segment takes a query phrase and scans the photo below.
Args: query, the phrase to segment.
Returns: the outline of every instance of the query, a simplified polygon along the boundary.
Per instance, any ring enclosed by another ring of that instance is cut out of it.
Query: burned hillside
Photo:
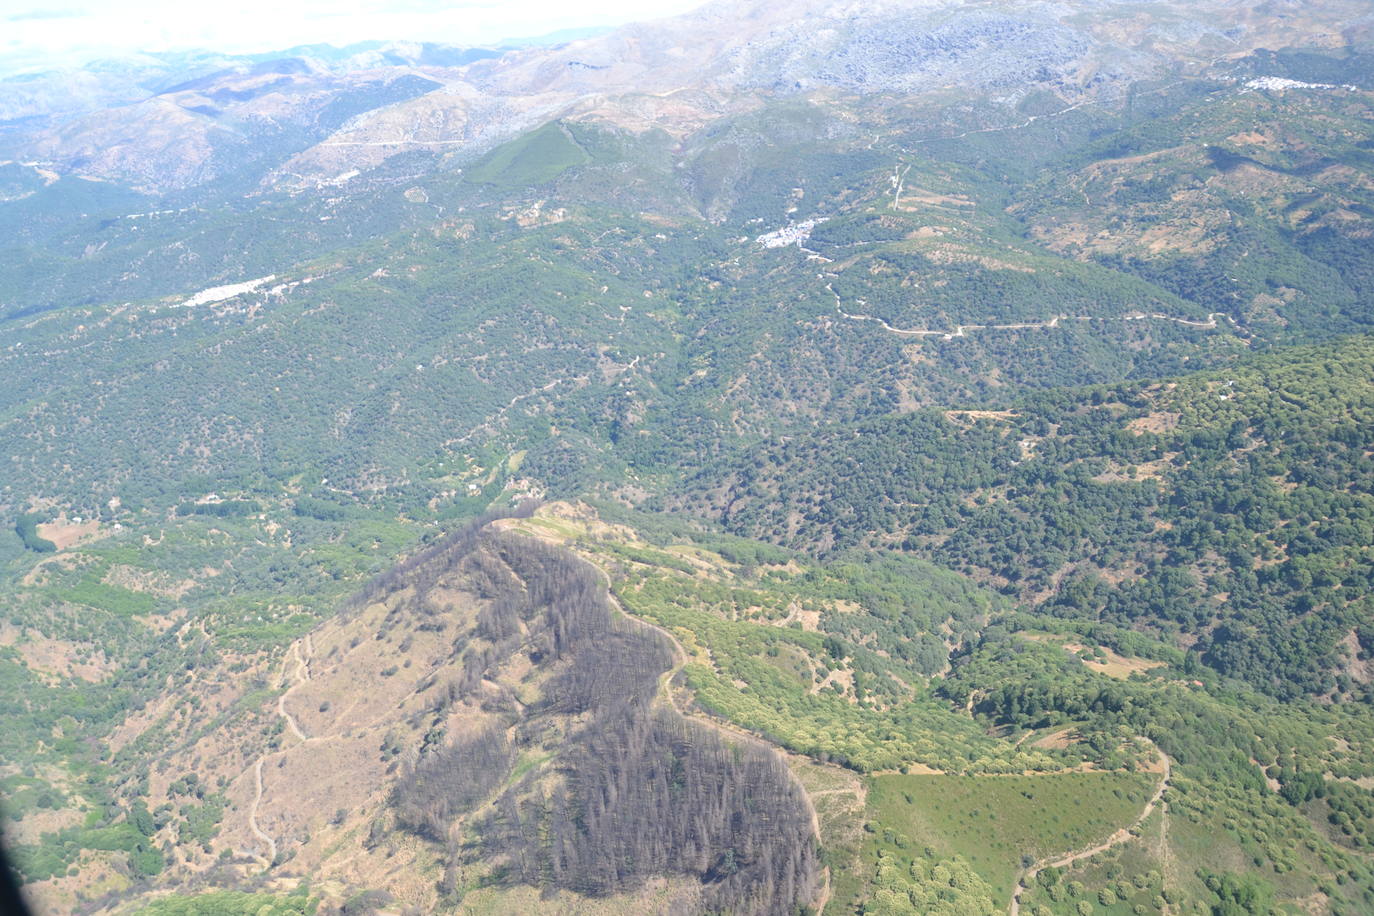
[[[786,913],[815,899],[820,873],[810,812],[805,796],[777,754],[746,739],[724,737],[711,726],[688,720],[658,698],[660,680],[675,666],[674,646],[663,633],[614,609],[597,570],[568,551],[533,539],[488,529],[461,551],[437,551],[434,562],[459,564],[484,601],[469,630],[455,640],[456,663],[447,689],[440,691],[436,718],[450,716],[455,705],[477,706],[482,724],[449,741],[423,746],[394,789],[392,805],[398,824],[445,846],[448,868],[441,890],[452,900],[476,872],[489,881],[516,882],[598,896],[630,892],[654,875],[682,875],[700,883],[695,895],[705,908],[740,913]],[[403,606],[433,607],[429,589],[415,588]],[[444,577],[421,564],[413,581],[436,583]]]

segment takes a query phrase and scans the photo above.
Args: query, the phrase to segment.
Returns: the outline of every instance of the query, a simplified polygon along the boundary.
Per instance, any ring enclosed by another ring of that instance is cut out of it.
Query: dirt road
[[[1152,814],[1162,801],[1164,793],[1170,784],[1171,774],[1171,760],[1155,746],[1155,751],[1163,762],[1163,772],[1158,786],[1139,814],[1130,825],[1117,831],[1106,840],[1096,845],[1036,863],[1023,873],[1012,898],[1009,909],[1010,916],[1019,916],[1021,897],[1042,870],[1048,867],[1062,868],[1126,842],[1133,838],[1131,831],[1138,827]]]

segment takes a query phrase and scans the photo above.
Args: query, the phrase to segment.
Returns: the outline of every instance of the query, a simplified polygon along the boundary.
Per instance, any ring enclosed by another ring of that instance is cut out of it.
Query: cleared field
[[[1155,778],[1147,774],[1093,772],[1018,776],[886,775],[871,778],[867,809],[872,832],[869,847],[870,859],[883,849],[906,864],[928,846],[941,856],[961,855],[991,885],[999,900],[1008,900],[1026,855],[1035,860],[1057,853],[1077,850],[1105,838],[1134,819],[1154,789]]]

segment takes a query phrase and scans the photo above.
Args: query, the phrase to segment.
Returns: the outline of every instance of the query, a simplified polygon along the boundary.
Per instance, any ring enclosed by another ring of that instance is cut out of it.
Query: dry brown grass
[[[1135,433],[1165,433],[1176,429],[1182,414],[1176,412],[1156,411],[1141,417],[1135,418],[1127,422],[1126,428]]]
[[[904,187],[902,192],[900,209],[904,211],[915,211],[926,207],[951,208],[964,210],[976,207],[974,200],[960,195],[949,195],[917,188]]]
[[[29,635],[13,644],[28,668],[54,682],[64,678],[73,678],[95,683],[102,681],[114,671],[114,666],[101,650],[79,643],[34,634]]]
[[[1070,726],[1048,733],[1032,742],[1031,747],[1055,749],[1065,749],[1074,743],[1074,734],[1075,727]]]
[[[53,542],[59,550],[64,550],[84,541],[90,540],[98,534],[100,526],[97,519],[84,520],[79,524],[69,520],[64,515],[55,520],[37,525],[37,535]]]
[[[948,410],[943,412],[945,419],[953,423],[960,424],[971,420],[986,419],[1002,421],[1010,421],[1018,416],[1017,411],[1007,410]]]
[[[1104,658],[1084,658],[1082,662],[1092,670],[1123,681],[1135,673],[1145,673],[1155,668],[1162,667],[1166,664],[1160,661],[1126,657],[1104,647],[1099,647],[1104,654]],[[1089,647],[1073,642],[1067,642],[1062,645],[1068,652],[1077,653]]]

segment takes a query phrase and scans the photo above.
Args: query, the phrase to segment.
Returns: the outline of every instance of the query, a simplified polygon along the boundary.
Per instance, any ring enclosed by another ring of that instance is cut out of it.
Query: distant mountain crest
[[[1238,59],[1257,48],[1340,46],[1344,30],[1370,17],[1354,0],[1283,7],[1253,2],[1157,3],[1142,7],[1093,2],[843,2],[812,0],[794,5],[715,3],[679,17],[607,30],[567,30],[503,43],[502,49],[455,48],[424,42],[370,42],[341,47],[310,44],[278,54],[224,59],[201,53],[151,56],[123,65],[93,65],[73,73],[44,74],[0,82],[0,118],[12,124],[0,153],[43,161],[56,172],[111,180],[153,192],[182,188],[255,169],[266,186],[300,187],[352,169],[367,170],[396,155],[421,150],[447,157],[477,155],[500,140],[555,117],[586,117],[637,130],[652,125],[672,132],[695,128],[772,95],[835,92],[868,95],[959,92],[1017,98],[1038,89],[1071,102],[1119,99],[1134,82]],[[391,91],[399,76],[418,73],[444,92]],[[266,146],[275,152],[246,163],[244,149]],[[346,121],[323,117],[341,106],[352,112]]]

